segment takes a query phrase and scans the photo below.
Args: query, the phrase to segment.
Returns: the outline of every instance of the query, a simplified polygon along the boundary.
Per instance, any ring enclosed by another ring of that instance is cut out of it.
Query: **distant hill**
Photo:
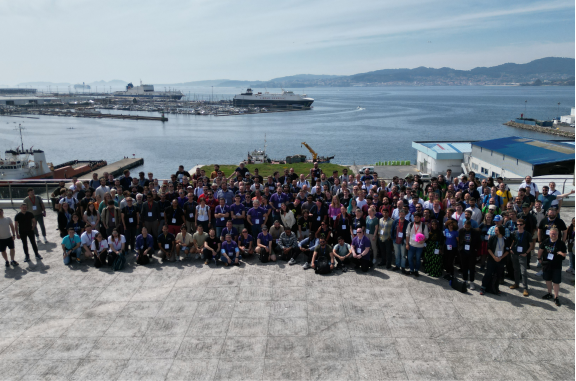
[[[58,86],[65,86],[72,85],[69,83],[63,83],[45,82],[40,81],[36,82],[30,82],[20,83],[16,86],[23,87],[39,87]]]
[[[121,80],[115,80],[107,81],[102,80],[98,81],[87,83],[91,86],[105,86],[118,87],[122,87],[127,86],[128,82]]]

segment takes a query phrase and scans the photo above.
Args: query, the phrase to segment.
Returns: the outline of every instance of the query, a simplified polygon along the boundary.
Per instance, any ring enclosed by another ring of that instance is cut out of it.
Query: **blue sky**
[[[387,68],[446,67],[469,69],[479,66],[492,66],[508,62],[523,63],[546,56],[575,57],[575,5],[573,0],[531,1],[355,1],[330,0],[254,1],[105,0],[93,1],[61,0],[36,0],[32,1],[0,1],[0,24],[5,35],[0,63],[0,85],[32,81],[75,82],[118,79],[154,83],[170,83],[212,79],[266,80],[293,74],[323,74],[346,75]]]

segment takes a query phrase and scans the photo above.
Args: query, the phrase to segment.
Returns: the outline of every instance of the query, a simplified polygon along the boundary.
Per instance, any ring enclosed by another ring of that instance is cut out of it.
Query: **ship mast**
[[[22,128],[20,123],[19,125],[19,130],[21,141],[21,147],[23,153],[24,151],[23,143],[22,132]]]

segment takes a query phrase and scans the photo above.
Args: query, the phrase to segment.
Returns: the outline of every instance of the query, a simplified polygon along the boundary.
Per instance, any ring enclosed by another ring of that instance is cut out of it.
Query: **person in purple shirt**
[[[284,203],[289,200],[289,198],[286,194],[282,193],[282,187],[277,187],[277,191],[275,194],[271,195],[269,203],[272,209],[272,217],[274,221],[276,220],[280,220],[281,206]]]
[[[220,237],[223,229],[226,225],[226,221],[230,218],[230,207],[225,204],[225,199],[220,197],[219,201],[219,205],[216,206],[214,213],[215,223],[217,236]]]
[[[184,204],[189,201],[187,197],[185,197],[185,193],[184,190],[180,190],[178,193],[177,201],[180,209],[184,209]]]
[[[367,272],[370,268],[372,263],[371,256],[371,243],[369,239],[365,236],[362,229],[360,228],[356,229],[357,234],[352,241],[353,255],[352,261],[356,264],[356,269],[361,268],[362,272]]]
[[[244,223],[246,216],[246,211],[245,207],[241,203],[241,197],[238,193],[235,197],[235,203],[230,206],[230,211],[232,219],[232,226],[238,230],[238,231],[242,231],[244,227]]]
[[[226,227],[223,228],[221,232],[220,238],[223,243],[227,234],[231,235],[233,241],[237,241],[239,233],[238,229],[236,229],[233,225],[231,220],[227,220],[226,223]]]
[[[247,213],[247,220],[249,224],[252,228],[252,237],[258,237],[258,236],[262,230],[262,225],[266,223],[267,216],[266,215],[266,210],[260,207],[260,202],[254,199],[253,206]]]
[[[239,266],[242,258],[239,248],[236,242],[232,240],[232,236],[230,234],[226,234],[225,239],[221,246],[221,260],[226,266],[231,265]]]
[[[241,252],[245,255],[250,255],[254,254],[254,244],[253,237],[249,234],[248,233],[248,229],[244,228],[241,235],[239,236],[238,241],[238,245]]]
[[[259,255],[263,250],[269,257],[269,261],[275,262],[276,258],[275,254],[272,248],[273,239],[272,235],[268,233],[268,229],[266,225],[263,225],[261,229],[261,233],[258,234],[257,238],[257,242],[256,253]]]

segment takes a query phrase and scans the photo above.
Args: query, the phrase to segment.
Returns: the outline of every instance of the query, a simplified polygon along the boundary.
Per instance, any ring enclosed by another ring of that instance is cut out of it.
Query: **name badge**
[[[332,219],[335,220],[336,220],[337,216],[333,216]]]
[[[194,214],[193,213],[189,213],[189,217],[192,218],[193,218]]]
[[[398,237],[402,238],[403,237],[403,233],[399,232],[401,233],[398,233]]]
[[[446,236],[446,232],[444,231],[443,230],[443,235]]]
[[[164,217],[165,213],[163,212],[161,212],[160,215],[162,217]],[[150,215],[151,217],[151,212]]]
[[[439,249],[435,249],[434,252],[434,254],[439,254],[440,250],[439,252]]]
[[[361,248],[357,248],[357,253],[359,254],[363,253],[362,252]]]
[[[549,260],[553,260],[554,259],[554,255],[553,253],[549,253],[547,256],[548,261]]]
[[[129,218],[129,223],[133,223],[133,218]]]
[[[380,235],[384,235],[384,229],[380,229],[379,232]]]
[[[165,249],[169,249],[170,245],[169,244],[165,244]]]
[[[113,216],[112,221],[113,222],[115,222],[115,218]]]
[[[452,245],[447,245],[447,249],[450,250],[452,250]]]
[[[241,213],[236,213],[236,216],[241,216]]]
[[[489,240],[490,235],[489,237],[489,235],[485,235],[485,240]]]
[[[342,225],[342,230],[346,230],[347,229],[346,225]]]
[[[503,252],[501,251],[497,251],[497,254],[496,252],[497,257],[501,257],[503,254]]]
[[[177,220],[175,219],[177,218],[172,218],[172,223],[175,224]]]
[[[37,210],[37,206],[33,205],[35,206],[32,206],[32,210]]]
[[[545,234],[548,235],[550,234],[550,230],[546,230]]]
[[[254,223],[257,224],[259,224],[259,222],[260,224],[259,219],[255,219]]]
[[[355,230],[353,230],[353,234],[356,235],[357,235],[357,231]]]
[[[370,230],[368,229],[366,229],[366,234],[370,234]]]
[[[464,248],[465,250],[469,251],[470,249],[470,245],[465,245]]]
[[[152,217],[152,212],[148,212],[148,217]],[[163,213],[162,214],[163,216]]]
[[[220,220],[223,221],[225,220],[225,217],[221,217]]]
[[[517,246],[517,252],[522,253],[523,249],[523,247],[519,246]]]
[[[321,216],[318,216],[317,219],[317,221],[320,221],[321,220]]]
[[[281,203],[280,203],[277,204],[279,209],[281,207]]]

